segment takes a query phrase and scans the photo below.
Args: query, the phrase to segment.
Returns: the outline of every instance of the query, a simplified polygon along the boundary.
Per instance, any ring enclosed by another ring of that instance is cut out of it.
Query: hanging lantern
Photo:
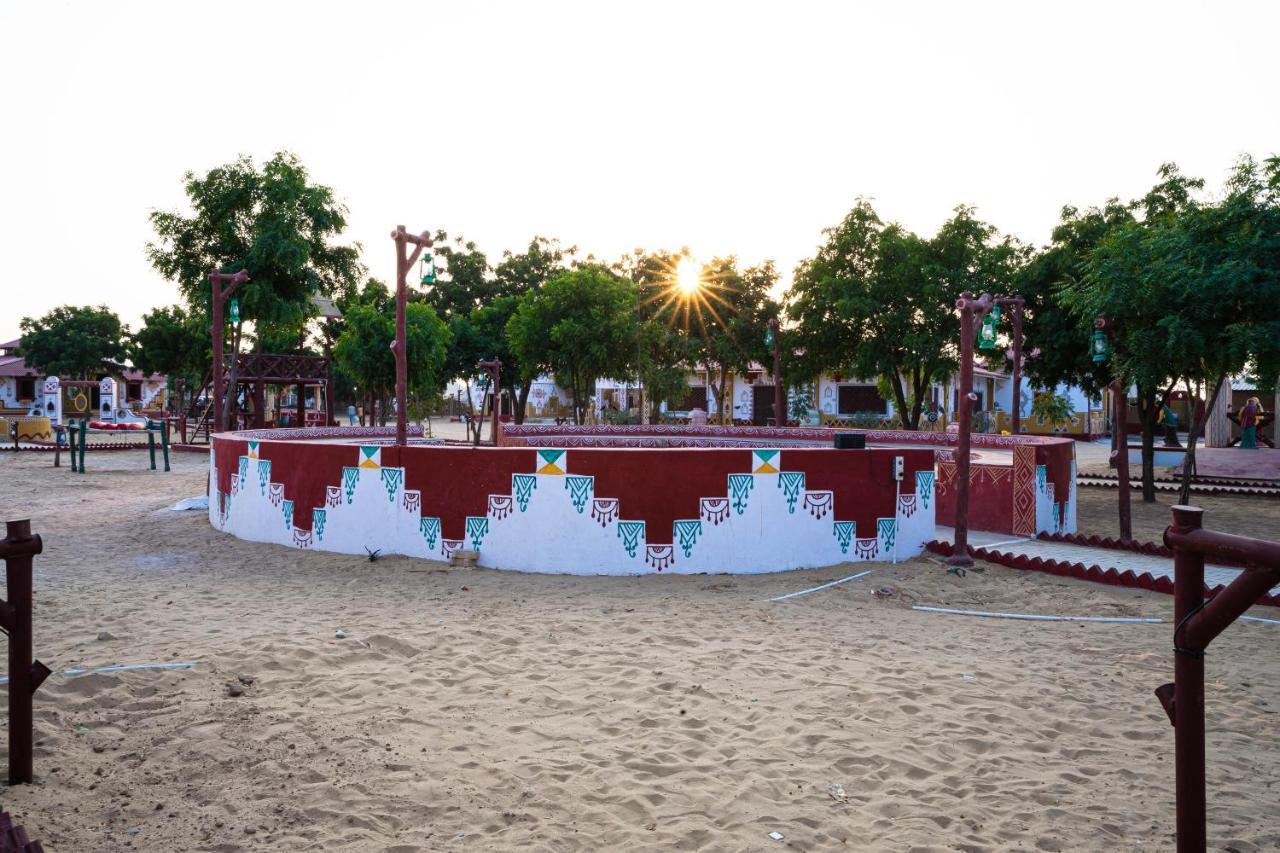
[[[238,299],[233,297],[230,301],[230,309],[229,316],[231,324],[238,324],[240,321],[240,315]]]
[[[1092,334],[1092,342],[1091,346],[1092,356],[1092,362],[1099,363],[1104,361],[1108,358],[1110,351],[1110,343],[1105,333],[1101,330],[1095,330]]]
[[[772,349],[774,346],[774,334],[772,328],[767,328],[765,336],[765,344],[767,348]]]
[[[421,263],[422,268],[421,283],[424,286],[434,284],[436,280],[436,269],[434,260],[434,256],[424,256]]]
[[[986,350],[993,350],[997,348],[996,339],[996,331],[1000,316],[1000,309],[998,305],[993,307],[989,313],[984,316],[979,334],[979,349]]]

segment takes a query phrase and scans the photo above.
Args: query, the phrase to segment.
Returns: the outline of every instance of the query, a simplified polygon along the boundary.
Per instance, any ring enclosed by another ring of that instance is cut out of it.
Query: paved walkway
[[[1097,565],[1103,568],[1114,568],[1119,571],[1132,570],[1137,574],[1148,573],[1156,578],[1166,577],[1172,580],[1174,575],[1172,558],[1141,554],[1122,550],[1092,547],[1066,543],[1014,537],[1009,535],[970,531],[968,537],[969,544],[975,547],[996,548],[1003,552],[1071,563],[1080,563],[1087,567]],[[1235,568],[1207,564],[1205,568],[1205,582],[1210,588],[1231,583],[1243,570]],[[937,526],[935,536],[940,541],[952,542],[953,530],[950,526]],[[1271,590],[1271,595],[1280,595],[1280,585]]]

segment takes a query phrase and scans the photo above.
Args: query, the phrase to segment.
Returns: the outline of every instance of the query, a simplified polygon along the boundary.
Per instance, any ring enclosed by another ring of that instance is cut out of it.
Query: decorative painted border
[[[233,435],[237,438],[255,441],[268,440],[303,440],[310,441],[328,439],[389,438],[395,439],[396,435],[396,427],[305,427],[301,428],[283,428],[248,430],[242,430],[224,434]],[[417,425],[407,425],[407,436],[418,439],[414,444],[445,444],[443,439],[423,439],[423,429]]]
[[[860,433],[870,440],[896,443],[958,445],[959,434],[915,430],[869,430],[818,428],[740,426],[636,425],[617,425],[611,424],[578,426],[546,424],[503,424],[502,438],[596,436],[645,436],[708,437],[819,441],[830,445],[836,433]],[[976,433],[971,436],[972,447],[1007,448],[1022,445],[1055,445],[1072,444],[1072,439],[1049,436],[1023,435],[999,435]]]

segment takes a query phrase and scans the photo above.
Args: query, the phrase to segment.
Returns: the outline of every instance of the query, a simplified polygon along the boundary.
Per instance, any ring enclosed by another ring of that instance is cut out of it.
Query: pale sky
[[[676,2],[491,3],[257,2],[107,2],[0,0],[0,341],[17,335],[19,319],[65,303],[110,305],[135,329],[142,312],[177,300],[176,289],[150,269],[143,254],[150,210],[182,206],[181,176],[248,154],[262,161],[278,149],[290,149],[351,208],[348,239],[360,242],[371,275],[393,278],[393,226],[463,232],[495,257],[541,233],[610,259],[632,248],[690,248],[700,257],[733,253],[749,264],[772,257],[788,275],[861,195],[872,197],[881,215],[930,235],[958,203],[976,204],[980,216],[1027,241],[1044,244],[1063,204],[1087,205],[1146,191],[1160,162],[1171,160],[1216,186],[1237,155],[1280,152],[1280,3]]]

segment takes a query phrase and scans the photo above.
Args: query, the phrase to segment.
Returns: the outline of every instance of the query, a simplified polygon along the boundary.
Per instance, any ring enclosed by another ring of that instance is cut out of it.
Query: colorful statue
[[[1249,398],[1245,405],[1241,407],[1239,414],[1239,421],[1242,431],[1242,435],[1239,447],[1243,449],[1257,449],[1257,430],[1259,418],[1263,413],[1262,407],[1259,398],[1255,396]]]

